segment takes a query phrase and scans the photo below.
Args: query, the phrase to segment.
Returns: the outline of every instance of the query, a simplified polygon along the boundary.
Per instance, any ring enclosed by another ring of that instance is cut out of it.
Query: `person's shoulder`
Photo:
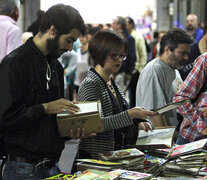
[[[162,64],[158,58],[156,58],[154,59],[148,63],[147,62],[146,68],[150,70],[155,70],[162,69]]]
[[[127,41],[130,42],[135,41],[135,39],[132,35],[128,33],[127,36]]]
[[[203,33],[205,31],[203,29],[199,28],[197,28],[196,31],[200,33]]]
[[[2,63],[7,64],[11,64],[17,66],[18,66],[25,63],[25,60],[29,59],[27,57],[30,55],[27,52],[26,47],[25,49],[25,44],[22,45],[16,49],[11,52],[6,56],[4,58],[2,61]]]
[[[93,84],[99,81],[100,81],[100,79],[97,74],[90,69],[89,69],[87,73],[87,75],[85,79],[84,78],[85,83],[88,83]]]
[[[154,59],[148,63],[147,64],[144,68],[142,72],[141,73],[142,76],[147,76],[145,77],[154,78],[156,76],[158,75],[156,74],[162,74],[163,72],[163,66],[161,62],[160,64],[160,60],[157,58]]]
[[[198,48],[198,42],[196,42],[192,44],[190,48],[190,51],[194,49],[194,48]]]
[[[135,41],[135,38],[131,35],[129,35],[129,40],[134,41]]]
[[[207,52],[206,52],[202,54],[195,60],[195,63],[199,61],[202,63],[205,63],[206,65],[207,61]]]

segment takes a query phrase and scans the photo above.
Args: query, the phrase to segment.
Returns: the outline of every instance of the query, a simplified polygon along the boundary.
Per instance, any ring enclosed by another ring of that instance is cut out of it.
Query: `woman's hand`
[[[129,108],[128,113],[131,119],[136,118],[145,119],[149,119],[154,116],[158,115],[158,113],[156,112],[151,111],[141,107],[135,107],[130,109]]]
[[[140,129],[145,130],[143,131],[148,132],[148,130],[152,131],[152,125],[151,127],[150,123],[146,122],[142,122],[138,124],[139,128]]]

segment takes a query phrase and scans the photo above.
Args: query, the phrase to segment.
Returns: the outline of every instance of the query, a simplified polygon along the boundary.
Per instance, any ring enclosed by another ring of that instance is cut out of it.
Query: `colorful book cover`
[[[76,161],[89,163],[92,164],[102,165],[109,166],[113,166],[122,165],[122,163],[115,162],[105,161],[94,159],[77,159]]]
[[[207,138],[205,139],[201,139],[203,140],[196,141],[182,145],[181,145],[174,147],[172,152],[169,157],[175,157],[189,153],[195,152],[196,151],[200,151],[204,149],[205,149],[206,144],[207,142]]]
[[[154,176],[151,174],[138,172],[134,171],[124,170],[115,170],[118,171],[122,171],[122,174],[120,175],[120,179],[127,179],[131,180],[135,179],[133,180],[146,179],[150,179]]]

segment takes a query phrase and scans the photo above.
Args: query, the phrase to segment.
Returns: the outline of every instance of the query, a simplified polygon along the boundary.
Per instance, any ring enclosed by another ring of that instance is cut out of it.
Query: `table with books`
[[[207,179],[207,154],[206,147],[207,139],[204,139],[190,143],[184,145],[176,146],[171,143],[172,147],[168,146],[158,146],[146,141],[150,147],[137,145],[137,146],[126,149],[114,151],[99,153],[99,159],[77,159],[77,164],[78,172],[71,177],[66,178],[69,179],[94,179],[98,180],[129,179],[154,179],[158,180],[171,179]]]

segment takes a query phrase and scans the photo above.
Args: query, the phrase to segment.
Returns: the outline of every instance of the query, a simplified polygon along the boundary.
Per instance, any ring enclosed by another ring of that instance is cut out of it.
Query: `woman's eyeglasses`
[[[119,54],[112,52],[110,55],[112,59],[116,60],[123,59],[121,60],[126,60],[127,56],[127,54]]]

